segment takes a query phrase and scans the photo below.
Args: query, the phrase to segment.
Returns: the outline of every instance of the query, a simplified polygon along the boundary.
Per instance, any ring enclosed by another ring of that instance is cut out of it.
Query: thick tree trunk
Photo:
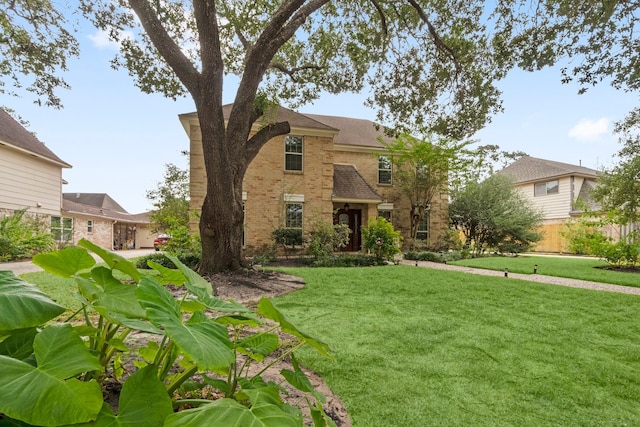
[[[221,105],[201,105],[198,112],[202,135],[203,152],[206,170],[206,182],[207,192],[202,208],[199,227],[202,244],[202,256],[199,272],[204,275],[223,271],[238,270],[245,264],[242,245],[243,222],[242,181],[250,162],[242,152],[248,135],[240,134],[229,134],[225,128]]]

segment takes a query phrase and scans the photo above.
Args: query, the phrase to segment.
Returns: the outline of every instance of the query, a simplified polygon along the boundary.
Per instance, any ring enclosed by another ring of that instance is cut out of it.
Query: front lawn
[[[302,363],[319,372],[332,389],[345,401],[355,426],[411,426],[616,425],[638,425],[640,417],[640,298],[636,296],[571,288],[453,272],[402,266],[395,267],[287,269],[288,273],[303,277],[307,282],[307,288],[276,299],[276,303],[295,323],[331,344],[335,351],[335,363],[306,352],[300,355]]]
[[[527,274],[533,274],[535,265],[537,265],[537,274],[585,280],[627,286],[640,287],[640,273],[608,270],[603,267],[609,266],[606,262],[591,258],[555,257],[521,255],[517,257],[495,256],[489,256],[448,262],[449,264],[503,271],[507,267],[509,272]]]

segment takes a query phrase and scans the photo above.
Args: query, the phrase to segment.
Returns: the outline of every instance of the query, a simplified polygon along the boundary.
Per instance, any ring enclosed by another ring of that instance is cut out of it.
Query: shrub
[[[261,373],[280,360],[291,356],[293,370],[281,370],[282,379],[302,392],[301,401],[308,402],[315,426],[334,425],[322,408],[323,396],[316,391],[295,360],[294,350],[307,346],[330,358],[326,344],[300,331],[265,297],[253,311],[233,301],[224,301],[214,297],[210,283],[185,266],[175,256],[167,255],[178,270],[151,263],[158,276],[139,272],[131,262],[82,239],[77,247],[69,247],[53,253],[34,256],[34,262],[49,273],[75,279],[83,308],[64,322],[51,323],[64,309],[36,288],[6,271],[0,273],[0,298],[14,309],[0,311],[3,340],[0,350],[0,423],[8,425],[113,425],[141,423],[145,425],[253,425],[274,426],[303,424],[303,412],[282,402],[279,385],[265,382]],[[105,399],[110,397],[106,391],[121,388],[117,413]],[[177,300],[162,283],[171,283],[185,294]],[[144,342],[126,339],[129,334],[140,336],[141,332],[154,338]],[[107,265],[97,265],[87,248],[99,255]],[[80,327],[74,317],[81,315],[86,327]],[[183,399],[188,390],[192,396],[195,389],[197,398]],[[134,367],[125,367],[125,361],[135,360]],[[279,337],[287,332],[286,342]],[[214,392],[204,394],[206,387]]]
[[[317,259],[330,257],[334,252],[347,245],[349,241],[349,236],[350,230],[347,224],[332,224],[325,222],[317,222],[314,226],[310,233],[311,237],[308,247],[308,251]]]
[[[640,244],[636,239],[639,237],[637,231],[616,242],[609,240],[599,243],[594,249],[594,255],[604,260],[610,264],[618,266],[629,267],[640,265]]]
[[[368,226],[362,228],[363,243],[364,249],[375,255],[377,257],[384,260],[392,260],[395,254],[401,253],[400,246],[401,240],[401,236],[399,232],[395,230],[392,224],[382,217],[379,217],[374,220],[370,220]]]
[[[602,231],[598,227],[598,222],[588,218],[581,218],[577,220],[571,220],[564,223],[564,230],[560,233],[568,241],[568,250],[573,253],[584,255],[594,255],[598,247],[609,240]]]
[[[26,215],[26,209],[14,211],[13,214],[0,219],[0,261],[6,261],[29,258],[38,253],[52,251],[55,247],[55,242],[41,218]]]
[[[176,266],[165,253],[156,253],[140,257],[136,262],[136,268],[141,269],[152,269],[149,265],[150,261],[166,268],[176,268]],[[180,254],[176,256],[183,264],[192,269],[196,269],[200,261],[198,256],[191,254]]]

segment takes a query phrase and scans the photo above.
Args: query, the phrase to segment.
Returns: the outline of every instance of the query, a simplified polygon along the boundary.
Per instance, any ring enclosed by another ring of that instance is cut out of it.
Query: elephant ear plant
[[[82,239],[78,246],[36,256],[32,261],[50,273],[75,280],[82,308],[63,321],[56,318],[66,311],[36,288],[7,271],[0,272],[0,425],[80,426],[194,426],[213,425],[236,426],[303,426],[304,420],[301,409],[283,403],[281,386],[261,378],[268,367],[287,357],[291,357],[293,370],[281,370],[282,379],[304,393],[310,412],[310,419],[315,426],[335,425],[323,410],[324,397],[315,390],[296,362],[293,352],[303,346],[310,346],[326,357],[331,357],[326,344],[302,332],[289,322],[270,300],[262,298],[255,311],[233,301],[224,301],[213,296],[211,284],[170,255],[176,270],[150,262],[151,273],[140,273],[130,261]],[[105,390],[115,385],[122,384],[118,404],[107,404]],[[98,266],[88,250],[102,258],[104,264]],[[178,290],[178,299],[166,288],[168,283]]]

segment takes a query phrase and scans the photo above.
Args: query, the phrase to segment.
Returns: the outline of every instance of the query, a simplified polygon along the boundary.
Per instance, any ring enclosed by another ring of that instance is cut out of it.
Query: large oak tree
[[[484,1],[351,0],[347,1],[311,0],[193,0],[189,2],[158,0],[132,0],[104,1],[86,0],[83,5],[86,15],[121,44],[122,50],[113,65],[127,67],[143,92],[161,92],[170,97],[188,93],[194,100],[201,129],[207,180],[207,192],[202,208],[200,226],[203,254],[201,273],[240,268],[243,262],[241,240],[243,223],[242,202],[242,182],[249,165],[267,141],[290,130],[288,122],[267,122],[256,134],[250,134],[253,123],[272,105],[282,103],[295,107],[318,97],[321,92],[337,93],[367,89],[371,94],[369,103],[378,109],[380,122],[396,124],[405,129],[426,129],[456,138],[469,136],[482,127],[491,115],[500,109],[499,92],[492,83],[503,77],[510,62],[505,60],[512,29],[501,17],[502,10],[486,10]],[[231,113],[225,119],[222,109],[224,78],[228,73],[240,76]],[[135,37],[122,37],[126,30],[134,32]]]

